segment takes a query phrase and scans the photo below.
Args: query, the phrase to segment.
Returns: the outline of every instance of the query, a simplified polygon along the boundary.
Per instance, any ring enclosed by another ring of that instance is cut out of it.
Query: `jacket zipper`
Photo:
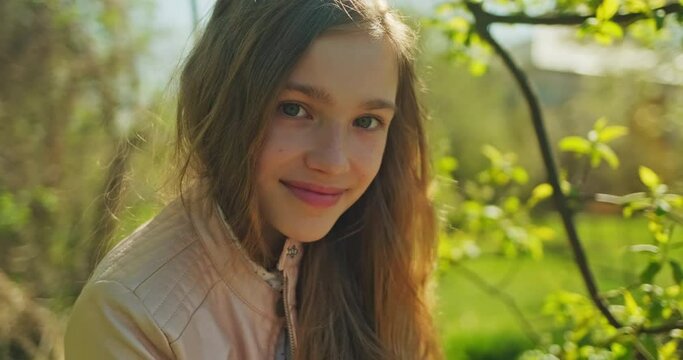
[[[295,341],[293,331],[294,331],[291,317],[291,313],[289,305],[288,296],[288,278],[285,274],[284,278],[283,297],[283,301],[285,313],[287,331],[289,342],[289,355],[288,359],[292,360],[294,359]]]

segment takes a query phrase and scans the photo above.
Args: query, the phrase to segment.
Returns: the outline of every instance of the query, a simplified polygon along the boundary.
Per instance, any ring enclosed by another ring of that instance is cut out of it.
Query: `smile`
[[[321,208],[331,207],[337,203],[345,191],[345,189],[326,187],[300,182],[287,181],[281,181],[281,183],[287,187],[294,196],[311,206]]]

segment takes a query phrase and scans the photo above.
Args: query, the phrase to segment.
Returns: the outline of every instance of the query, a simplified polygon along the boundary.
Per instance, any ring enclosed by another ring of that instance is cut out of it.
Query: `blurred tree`
[[[545,351],[527,352],[524,358],[545,359],[568,358],[572,359],[617,358],[671,359],[678,358],[677,348],[683,321],[680,305],[680,283],[683,277],[679,263],[669,257],[672,228],[683,222],[680,212],[683,207],[683,197],[670,193],[654,172],[645,167],[640,167],[640,179],[649,191],[621,196],[597,196],[597,200],[624,206],[624,214],[628,216],[640,210],[648,220],[655,244],[639,246],[635,251],[646,249],[655,254],[641,274],[639,283],[605,293],[600,292],[587,259],[583,244],[576,230],[574,215],[585,196],[583,192],[587,173],[604,162],[613,168],[619,167],[619,159],[607,143],[626,134],[627,128],[607,125],[605,119],[599,119],[586,138],[574,136],[564,138],[559,144],[561,150],[574,153],[585,165],[573,182],[567,181],[566,174],[558,172],[539,99],[525,72],[491,34],[491,24],[570,25],[578,26],[578,37],[589,37],[605,46],[622,39],[625,27],[632,38],[649,45],[669,31],[677,31],[683,23],[683,3],[605,0],[601,1],[533,2],[501,1],[451,1],[441,4],[437,10],[437,17],[427,22],[440,29],[449,41],[448,52],[455,61],[467,62],[473,75],[481,75],[486,71],[490,56],[496,53],[515,80],[528,106],[548,178],[550,192],[539,186],[531,194],[541,193],[552,195],[587,291],[588,295],[568,294],[548,300],[548,312],[562,319],[561,325],[570,326],[561,345],[551,344]],[[465,187],[466,201],[446,212],[451,216],[464,212],[465,220],[455,224],[447,219],[442,242],[447,262],[460,264],[453,254],[462,254],[462,242],[453,241],[453,234],[465,233],[465,237],[480,237],[481,215],[474,216],[477,233],[470,230],[472,208],[491,220],[502,218],[518,229],[515,234],[528,233],[534,225],[521,223],[514,215],[528,211],[515,205],[512,211],[502,211],[496,196],[479,199],[469,194]],[[672,267],[673,283],[664,291],[653,279],[666,266]],[[518,246],[531,243],[533,236],[526,235],[512,242]],[[497,189],[508,183],[494,184],[488,192],[495,195]],[[495,217],[487,216],[487,209],[497,209]],[[508,242],[503,242],[503,253],[509,253]],[[494,161],[488,173],[492,178],[496,165]],[[531,331],[533,341],[540,341]],[[530,254],[539,254],[531,247]]]
[[[48,309],[59,312],[69,307],[79,292],[98,256],[99,248],[111,235],[132,148],[142,143],[143,108],[151,104],[140,104],[138,62],[147,46],[148,30],[130,24],[132,16],[150,11],[148,3],[109,0],[96,2],[73,0],[42,0],[38,1],[7,0],[0,2],[0,102],[0,242],[0,311],[3,320],[0,335],[0,358],[58,358],[62,356],[54,334],[60,324],[51,323],[56,316],[34,316]],[[18,324],[34,325],[12,327]],[[19,291],[25,295],[14,296]]]

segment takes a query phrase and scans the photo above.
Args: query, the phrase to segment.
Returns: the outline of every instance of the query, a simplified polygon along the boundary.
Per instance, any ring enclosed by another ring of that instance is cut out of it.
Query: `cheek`
[[[386,143],[386,138],[384,137],[377,136],[377,138],[361,139],[352,147],[353,151],[352,155],[357,168],[361,176],[361,182],[367,186],[374,178],[378,172],[381,165]]]
[[[268,133],[264,141],[257,167],[258,177],[274,173],[279,169],[282,164],[303,151],[304,144],[304,140],[295,133],[274,125]]]
[[[292,138],[291,134],[288,134],[286,130],[281,128],[277,126],[272,126],[268,132],[264,141],[263,146],[262,152],[264,157],[276,155],[285,153],[291,151],[292,147],[296,145]]]

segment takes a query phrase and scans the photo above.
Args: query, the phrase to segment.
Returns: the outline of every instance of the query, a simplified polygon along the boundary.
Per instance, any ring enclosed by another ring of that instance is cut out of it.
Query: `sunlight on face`
[[[278,98],[278,107],[274,110],[257,168],[257,196],[261,213],[266,224],[264,233],[269,241],[278,241],[284,237],[306,242],[316,241],[326,235],[340,216],[362,195],[378,172],[385,147],[390,124],[393,118],[398,81],[398,68],[395,54],[388,42],[357,32],[325,33],[314,41],[294,68]]]

